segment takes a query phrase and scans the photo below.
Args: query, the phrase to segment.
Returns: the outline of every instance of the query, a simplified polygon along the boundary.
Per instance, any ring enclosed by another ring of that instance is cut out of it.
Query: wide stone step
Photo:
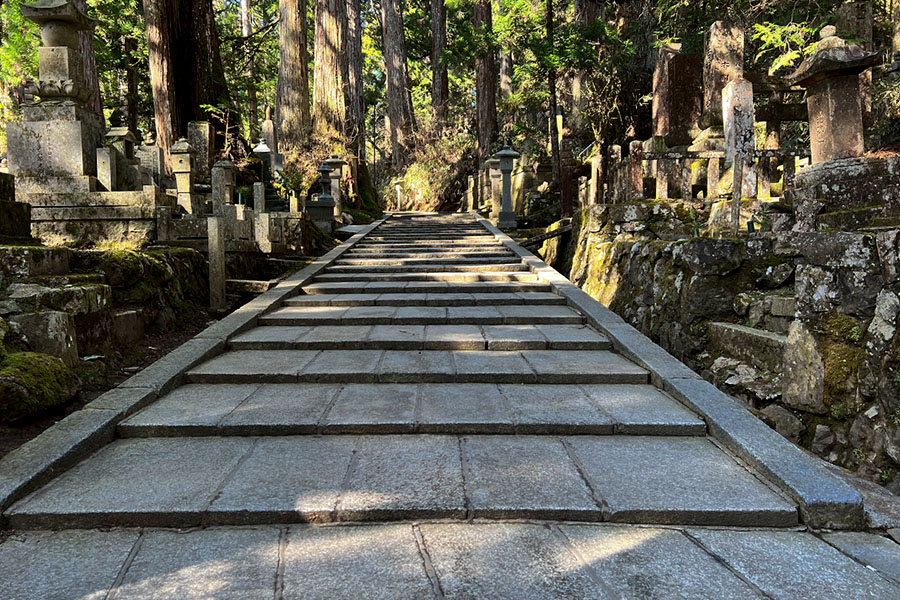
[[[416,282],[396,281],[378,281],[376,282],[326,282],[314,283],[304,287],[304,292],[311,295],[322,294],[332,294],[383,293],[389,294],[406,293],[481,293],[485,294],[496,293],[551,293],[552,288],[549,284],[537,282],[499,282],[495,281],[475,282],[456,282],[420,281]]]
[[[314,306],[286,306],[260,318],[260,324],[271,325],[413,325],[472,324],[495,325],[540,324],[580,324],[584,321],[581,314],[565,306],[541,305],[535,306],[519,305],[480,306],[355,306],[351,307],[335,306],[318,307]]]
[[[229,344],[233,350],[272,350],[285,349],[308,350],[535,350],[608,350],[612,348],[609,339],[589,327],[581,325],[409,325],[405,326],[385,325],[361,325],[353,326],[268,326],[255,328],[232,339]]]
[[[397,273],[378,273],[369,271],[361,273],[338,273],[330,272],[319,275],[315,278],[315,282],[359,282],[382,281],[441,281],[452,282],[503,281],[507,282],[518,281],[526,282],[538,280],[537,276],[525,270],[518,271],[491,271],[477,272],[473,271],[461,272],[442,272],[438,271],[424,272],[417,271]]]
[[[13,529],[132,527],[184,527],[298,522],[385,521],[431,518],[535,519],[703,525],[790,527],[798,523],[797,507],[769,488],[704,437],[419,435],[153,438],[117,440],[12,507],[7,516]]]
[[[352,257],[338,260],[334,264],[338,266],[369,267],[391,266],[434,265],[444,266],[449,265],[512,265],[516,264],[514,255],[510,253],[480,257],[472,257],[464,255],[459,255],[443,257],[437,255],[427,258],[420,258],[401,256],[385,258],[379,255],[372,258],[362,258]],[[435,258],[441,259],[437,262]]]
[[[285,301],[285,306],[423,306],[488,306],[525,304],[530,305],[566,305],[567,301],[563,296],[548,292],[470,293],[431,293],[399,292],[382,294],[374,293],[340,293],[314,294],[296,297]]]
[[[498,248],[506,248],[492,237],[488,239],[469,239],[461,238],[445,240],[443,239],[427,239],[423,238],[416,241],[367,238],[365,242],[361,242],[356,248],[385,248],[387,247],[399,249],[432,248],[436,247],[447,248],[487,247]]]
[[[357,383],[560,383],[568,384],[599,383],[648,384],[648,372],[620,355],[605,351],[563,351],[559,350],[497,351],[309,350],[237,350],[225,353],[189,371],[186,375],[187,383],[283,383],[306,382]]]
[[[505,257],[513,255],[509,252],[489,247],[462,250],[454,249],[423,248],[419,250],[411,249],[395,249],[391,248],[379,249],[362,248],[345,253],[344,257],[363,260],[373,259],[406,258],[464,258],[487,257]]]
[[[528,272],[530,267],[521,263],[510,263],[508,259],[495,263],[488,261],[467,261],[459,264],[457,261],[423,262],[412,261],[409,265],[404,262],[394,261],[379,265],[356,265],[341,263],[327,268],[325,273],[367,274],[426,273],[443,273],[500,272],[504,273],[521,272]]]
[[[157,437],[278,435],[458,433],[479,434],[634,435],[701,436],[707,431],[703,420],[651,385],[502,385],[481,383],[465,384],[193,384],[179,388],[119,425],[118,432],[121,437]]]

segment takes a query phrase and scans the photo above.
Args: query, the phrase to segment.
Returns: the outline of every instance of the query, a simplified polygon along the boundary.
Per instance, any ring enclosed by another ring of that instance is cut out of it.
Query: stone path
[[[386,221],[245,331],[230,337],[225,351],[188,367],[179,386],[116,425],[116,439],[10,507],[3,515],[12,532],[0,546],[0,598],[27,598],[900,598],[900,545],[869,533],[812,533],[801,528],[807,500],[755,467],[729,452],[727,440],[736,435],[711,436],[707,418],[654,386],[655,373],[616,352],[613,339],[587,324],[587,316],[499,238],[470,216],[398,215]]]

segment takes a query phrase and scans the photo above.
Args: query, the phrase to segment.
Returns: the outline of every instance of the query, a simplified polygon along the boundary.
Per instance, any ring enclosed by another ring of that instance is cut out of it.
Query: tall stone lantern
[[[69,0],[40,0],[32,5],[22,4],[22,16],[41,27],[41,44],[38,50],[39,77],[37,81],[27,81],[25,87],[26,102],[23,108],[23,122],[8,124],[8,150],[10,171],[17,177],[17,191],[22,194],[91,191],[96,188],[96,148],[100,145],[101,131],[98,116],[86,107],[95,93],[84,83],[83,60],[79,47],[79,31],[93,31],[97,24]]]
[[[346,162],[337,156],[334,155],[325,160],[325,164],[332,169],[330,178],[331,182],[331,193],[334,203],[334,220],[341,221],[343,217],[343,211],[342,198],[340,186],[342,170]]]
[[[501,206],[498,218],[498,227],[503,228],[516,228],[516,223],[515,214],[512,207],[512,191],[511,176],[514,166],[515,159],[519,157],[519,153],[513,150],[507,145],[499,152],[494,157],[499,160],[499,167],[502,178],[502,189]]]

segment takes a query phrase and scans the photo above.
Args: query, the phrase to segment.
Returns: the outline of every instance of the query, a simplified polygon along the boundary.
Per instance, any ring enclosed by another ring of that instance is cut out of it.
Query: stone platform
[[[858,531],[825,533],[866,528],[863,500],[841,479],[789,443],[483,220],[467,215],[395,215],[367,229],[0,462],[0,509],[10,534],[0,545],[0,570],[24,575],[0,579],[0,598],[669,598],[900,598],[900,547],[887,538]]]

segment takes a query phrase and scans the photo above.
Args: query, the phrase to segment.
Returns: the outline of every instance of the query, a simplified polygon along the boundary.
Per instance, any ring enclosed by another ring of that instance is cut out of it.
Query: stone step
[[[343,256],[350,258],[366,260],[373,258],[379,259],[398,258],[448,258],[501,257],[512,256],[510,252],[493,247],[484,247],[462,250],[449,248],[445,249],[434,248],[410,249],[394,249],[390,248],[378,249],[359,248],[347,252]]]
[[[380,282],[332,282],[314,283],[302,288],[309,295],[328,294],[387,293],[391,294],[408,293],[477,293],[481,294],[502,293],[551,293],[552,288],[549,284],[536,282],[428,282],[420,281],[416,282],[396,281]]]
[[[413,261],[408,264],[404,261],[389,261],[385,264],[375,265],[359,265],[340,263],[326,268],[326,274],[359,274],[374,275],[378,274],[435,273],[487,273],[498,272],[502,273],[529,272],[529,267],[522,263],[510,263],[509,259],[501,259],[496,265],[491,261],[483,261],[460,263],[453,261],[427,262],[421,263]]]
[[[608,338],[589,327],[581,325],[409,325],[405,326],[385,325],[360,325],[356,326],[273,326],[257,327],[232,339],[229,344],[232,350],[272,350],[285,349],[308,350],[503,350],[611,350],[611,344]]]
[[[237,350],[224,353],[190,370],[186,375],[187,383],[283,383],[306,382],[353,383],[560,383],[564,384],[599,383],[648,384],[648,372],[620,355],[605,351],[564,351],[560,350],[494,351],[315,350]]]
[[[260,324],[289,326],[338,325],[460,325],[583,324],[583,316],[565,305],[515,305],[483,306],[328,306],[324,307],[306,306],[286,306],[260,318]]]
[[[414,271],[399,273],[375,273],[371,272],[355,273],[325,273],[317,276],[314,281],[319,283],[326,282],[360,282],[383,281],[440,281],[453,282],[502,281],[506,282],[517,281],[527,282],[538,280],[536,275],[527,271],[491,271],[477,272],[473,271],[461,272],[438,272],[434,271],[426,272]]]
[[[372,267],[389,266],[402,266],[421,265],[425,266],[435,264],[442,266],[451,265],[494,265],[517,264],[514,260],[515,256],[509,252],[505,254],[497,254],[485,257],[472,257],[464,255],[457,255],[444,257],[432,255],[431,257],[420,258],[404,256],[395,256],[386,258],[380,255],[370,258],[351,257],[334,261],[336,266]]]
[[[226,291],[229,293],[249,293],[260,294],[265,292],[277,285],[278,280],[248,280],[228,279],[226,282]]]
[[[668,396],[650,385],[521,385],[476,383],[470,384],[197,384],[182,386],[117,426],[120,437],[158,437],[280,435],[459,433],[488,434],[704,436],[706,432],[705,422]]]
[[[361,242],[354,248],[398,248],[413,249],[425,247],[430,248],[438,247],[445,248],[491,247],[492,248],[506,248],[501,243],[497,242],[494,238],[469,240],[460,238],[447,240],[420,239],[417,241],[384,240],[372,238],[366,238],[366,241]]]
[[[271,523],[393,521],[416,519],[525,519],[767,527],[790,527],[798,525],[797,506],[776,493],[704,437],[596,436],[387,435],[375,436],[332,435],[326,436],[154,438],[116,440],[15,505],[6,513],[12,529],[143,527],[182,528],[215,525],[247,525]]]
[[[758,329],[730,323],[721,323],[715,322],[709,324],[708,331],[710,348],[720,353],[749,363],[757,368],[780,373],[782,369],[784,349],[786,344],[786,336]]]
[[[285,306],[436,306],[488,306],[525,304],[530,305],[566,305],[567,299],[551,292],[485,293],[409,293],[399,292],[382,294],[374,293],[344,293],[314,294],[292,298],[285,301]]]

